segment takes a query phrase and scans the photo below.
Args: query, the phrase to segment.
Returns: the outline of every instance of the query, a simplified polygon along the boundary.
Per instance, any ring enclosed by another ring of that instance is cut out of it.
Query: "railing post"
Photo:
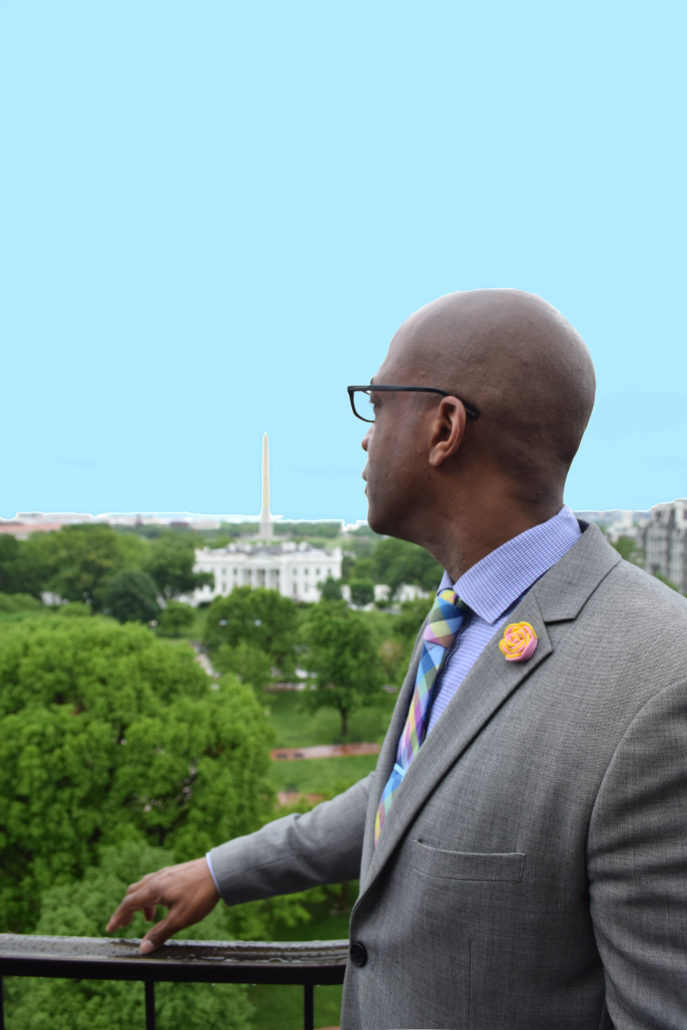
[[[304,984],[304,1030],[313,1030],[314,1026],[314,988],[312,984]]]
[[[156,1024],[155,1008],[154,987],[154,981],[145,980],[145,997],[146,1019],[146,1030],[155,1030]]]

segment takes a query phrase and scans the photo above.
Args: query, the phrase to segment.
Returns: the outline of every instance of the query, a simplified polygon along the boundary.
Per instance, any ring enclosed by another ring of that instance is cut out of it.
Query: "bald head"
[[[394,337],[387,361],[393,362],[395,374],[408,376],[400,380],[441,387],[478,406],[482,416],[471,426],[460,457],[496,470],[510,480],[520,502],[537,504],[554,495],[561,495],[568,469],[577,450],[593,407],[595,380],[590,354],[578,333],[550,304],[535,295],[513,290],[481,290],[449,294],[425,306],[411,316]]]

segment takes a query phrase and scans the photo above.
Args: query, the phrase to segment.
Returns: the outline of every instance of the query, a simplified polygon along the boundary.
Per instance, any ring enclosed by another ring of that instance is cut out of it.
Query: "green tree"
[[[612,542],[613,546],[624,559],[638,565],[643,564],[644,555],[642,547],[633,537],[625,535],[620,535],[616,540]]]
[[[158,635],[165,637],[180,637],[189,631],[194,622],[195,616],[195,610],[191,606],[178,601],[170,600],[158,617],[158,625],[157,629]]]
[[[355,559],[353,555],[347,553],[342,555],[341,574],[341,578],[344,583],[348,582],[350,579],[352,571],[355,565]]]
[[[30,612],[35,613],[44,609],[40,601],[30,594],[20,593],[0,593],[0,614],[23,612]]]
[[[8,594],[26,591],[21,577],[20,564],[20,543],[14,537],[4,533],[0,538],[0,592]]]
[[[363,580],[368,580],[374,583],[382,580],[377,580],[378,569],[374,561],[371,557],[359,557],[350,568],[348,574],[348,583],[354,579]]]
[[[274,665],[280,669],[283,676],[290,676],[294,673],[297,650],[299,613],[297,605],[289,598],[284,597],[277,591],[263,588],[237,587],[227,596],[215,598],[207,610],[204,637],[204,641],[213,651],[223,643],[233,647],[242,642],[248,644],[268,655]]]
[[[340,729],[342,740],[348,735],[348,714],[377,696],[382,683],[382,670],[377,654],[377,641],[365,615],[348,609],[343,602],[320,602],[310,607],[304,622],[303,633],[308,649],[306,660],[312,688],[304,694],[307,705],[315,709],[329,704],[338,710],[341,721]]]
[[[117,529],[115,531],[117,535],[119,548],[124,565],[128,569],[143,570],[145,565],[149,550],[149,545],[147,540],[134,532]]]
[[[432,599],[418,599],[402,603],[400,612],[393,617],[393,636],[402,644],[403,652],[402,665],[407,665],[410,658],[418,634],[429,612],[432,603]]]
[[[320,592],[321,600],[327,600],[331,601],[336,600],[342,600],[341,582],[335,579],[331,576],[328,576],[326,580],[322,583]]]
[[[266,818],[271,797],[267,781],[271,736],[264,712],[251,689],[227,674],[212,691],[188,644],[158,640],[146,627],[100,619],[38,619],[11,625],[0,637],[0,850],[3,856],[3,875],[0,881],[0,926],[25,933],[35,926],[44,889],[76,880],[96,861],[99,846],[130,840],[169,848],[178,862],[199,855],[217,842],[252,830]]]
[[[145,565],[145,569],[156,582],[160,594],[166,599],[172,599],[184,594],[190,594],[197,588],[215,583],[213,573],[195,573],[193,570],[195,562],[194,538],[170,531],[149,542],[149,550]]]
[[[287,537],[293,539],[317,538],[326,539],[334,539],[340,535],[342,530],[341,522],[337,520],[319,521],[281,521],[274,522],[274,529],[275,535]]]
[[[69,602],[60,606],[52,610],[60,617],[74,618],[89,617],[93,615],[91,607],[84,602]]]
[[[147,572],[126,569],[115,573],[107,580],[103,590],[102,599],[103,611],[121,622],[132,622],[137,621],[147,623],[157,619],[160,609],[157,599],[157,584]]]
[[[358,607],[362,607],[374,601],[374,583],[369,579],[352,579],[350,582],[351,602]]]
[[[386,538],[379,541],[373,553],[373,560],[375,572],[375,581],[389,585],[393,596],[402,584],[414,584],[426,590],[435,590],[440,580],[443,570],[427,551],[417,545],[394,538]]]
[[[371,556],[380,537],[372,531],[366,524],[346,533],[345,549],[358,557]]]
[[[268,655],[256,647],[243,640],[233,647],[227,644],[223,644],[213,653],[213,663],[220,672],[232,672],[243,682],[247,683],[260,690],[273,681],[272,668],[272,663]]]
[[[42,591],[46,587],[50,572],[48,557],[49,538],[53,534],[35,533],[28,540],[19,542],[13,537],[6,535],[0,536],[0,591],[7,593],[27,593],[39,599]]]
[[[96,610],[101,609],[105,582],[110,576],[124,567],[124,558],[120,546],[118,534],[107,525],[99,524],[64,525],[58,532],[47,534],[39,543],[34,545],[44,560],[48,570],[46,588],[68,601],[86,601]],[[34,534],[28,543],[33,543]]]

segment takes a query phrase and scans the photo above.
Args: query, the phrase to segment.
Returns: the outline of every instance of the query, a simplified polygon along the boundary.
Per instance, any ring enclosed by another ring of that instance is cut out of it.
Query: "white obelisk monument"
[[[262,506],[260,516],[258,539],[268,541],[272,539],[272,524],[270,510],[269,458],[269,445],[268,434],[264,433],[263,437],[262,456]]]

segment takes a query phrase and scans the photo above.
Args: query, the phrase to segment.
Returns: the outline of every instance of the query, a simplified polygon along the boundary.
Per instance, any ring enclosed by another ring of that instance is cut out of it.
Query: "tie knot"
[[[439,592],[435,599],[424,634],[425,641],[446,647],[450,646],[464,618],[467,607],[452,588],[445,588]]]

